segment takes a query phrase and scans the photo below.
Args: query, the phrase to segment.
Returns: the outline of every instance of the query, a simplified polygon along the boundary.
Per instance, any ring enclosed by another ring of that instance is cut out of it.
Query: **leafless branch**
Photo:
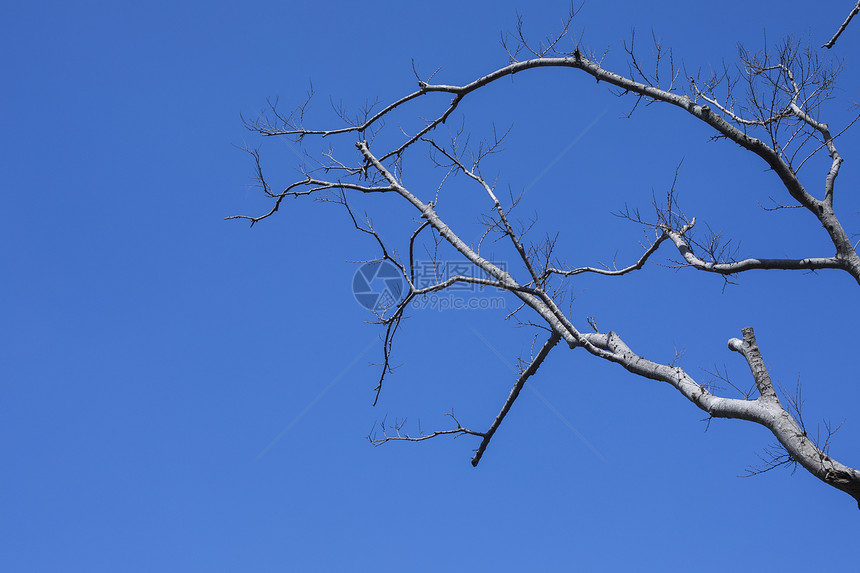
[[[285,197],[325,196],[346,208],[356,229],[373,237],[381,254],[377,260],[394,263],[409,287],[402,300],[378,313],[378,322],[385,327],[382,371],[376,389],[376,405],[385,375],[391,372],[391,345],[410,301],[464,282],[500,290],[516,298],[520,306],[508,318],[522,311],[534,313],[517,321],[549,331],[547,342],[521,373],[496,418],[485,433],[467,429],[450,413],[455,428],[411,435],[402,431],[403,423],[380,424],[381,434],[367,436],[375,446],[394,440],[421,441],[443,435],[470,435],[482,438],[471,464],[477,465],[496,430],[508,414],[521,389],[560,340],[595,357],[613,363],[642,378],[666,382],[711,417],[748,420],[769,429],[790,458],[774,457],[770,463],[796,462],[824,482],[860,500],[860,472],[831,459],[827,451],[807,436],[799,408],[783,407],[765,366],[751,327],[743,329],[743,339],[730,339],[728,348],[741,354],[749,366],[758,396],[749,391],[743,399],[718,397],[710,384],[699,384],[679,366],[679,353],[669,363],[654,362],[634,353],[615,332],[600,333],[594,319],[587,319],[594,332],[582,333],[574,324],[573,314],[562,312],[563,294],[555,284],[580,273],[620,276],[642,268],[664,242],[671,240],[681,257],[681,265],[726,276],[757,269],[807,270],[832,269],[847,271],[860,285],[860,259],[834,210],[835,182],[843,161],[830,128],[820,117],[820,105],[830,97],[838,69],[830,68],[811,51],[790,40],[775,49],[754,54],[741,50],[741,66],[736,75],[725,69],[704,81],[691,77],[687,96],[675,88],[678,74],[672,55],[652,33],[653,66],[638,56],[632,43],[626,49],[629,65],[627,77],[604,68],[602,60],[579,49],[566,53],[559,48],[569,29],[574,10],[560,32],[536,44],[530,43],[519,20],[516,33],[506,38],[517,46],[505,45],[511,63],[463,85],[431,83],[433,76],[418,82],[418,90],[374,112],[375,101],[351,118],[340,106],[336,111],[348,126],[330,130],[314,130],[303,127],[307,101],[290,115],[280,115],[276,102],[270,103],[272,118],[246,124],[263,136],[322,137],[356,133],[361,139],[355,145],[358,156],[354,163],[336,159],[329,151],[324,164],[276,193],[263,177],[258,153],[252,150],[258,183],[275,204],[270,211],[258,217],[234,216],[255,223],[276,213]],[[669,104],[711,128],[715,138],[728,140],[760,158],[778,177],[789,197],[814,217],[827,234],[836,251],[832,257],[736,259],[734,243],[709,228],[703,239],[694,236],[695,217],[688,217],[679,209],[676,195],[677,171],[664,205],[655,203],[656,219],[646,220],[634,209],[620,215],[644,226],[649,238],[638,261],[624,268],[566,267],[553,263],[554,236],[530,245],[524,238],[532,224],[511,221],[511,211],[522,196],[499,197],[495,183],[481,175],[481,160],[499,151],[505,135],[497,135],[473,148],[461,143],[458,131],[445,146],[434,139],[435,132],[469,96],[502,79],[540,68],[554,68],[582,73],[639,102]],[[446,180],[463,174],[479,190],[488,207],[485,232],[477,246],[467,243],[438,209],[439,188],[431,200],[403,183],[403,161],[407,151],[424,145]],[[417,223],[408,240],[408,262],[404,264],[367,219],[361,222],[347,202],[347,194],[377,194],[409,206]],[[475,276],[457,275],[416,286],[414,250],[420,238],[432,247],[434,266],[439,246],[451,249],[480,272]],[[384,126],[385,120],[432,93],[450,97],[437,115],[426,118],[414,134],[405,130],[385,149],[372,138]],[[797,175],[806,160],[823,148],[832,159],[819,193],[811,193]],[[481,255],[481,243],[486,236],[516,251],[518,270],[508,269]],[[736,86],[745,86],[746,98],[736,98]],[[517,61],[519,52],[532,54],[532,59]]]
[[[456,437],[462,435],[471,435],[483,437],[482,433],[470,430],[462,426],[452,412],[447,414],[456,424],[456,428],[447,430],[441,430],[430,433],[424,433],[419,426],[418,435],[410,435],[402,430],[407,420],[395,421],[393,427],[386,425],[385,419],[379,423],[379,429],[380,435],[376,432],[376,423],[367,437],[368,441],[375,446],[379,446],[391,441],[405,441],[418,442],[445,435],[452,435]]]
[[[654,240],[636,263],[622,269],[612,268],[578,267],[578,268],[561,270],[556,268],[546,268],[541,276],[541,280],[547,276],[555,274],[566,277],[586,273],[592,273],[607,276],[619,276],[641,269],[653,253],[656,252],[662,242],[670,236],[666,233],[662,233]]]
[[[836,32],[829,41],[822,45],[822,48],[826,48],[829,49],[833,47],[840,36],[846,28],[850,22],[853,17],[860,11],[860,0],[857,3],[847,17]]]
[[[536,357],[530,363],[527,368],[522,371],[503,406],[501,410],[486,433],[483,434],[483,438],[471,462],[473,466],[477,466],[487,446],[498,428],[502,422],[527,381],[539,368],[552,348],[559,342],[560,338],[558,333],[552,332],[549,338],[541,349]]]

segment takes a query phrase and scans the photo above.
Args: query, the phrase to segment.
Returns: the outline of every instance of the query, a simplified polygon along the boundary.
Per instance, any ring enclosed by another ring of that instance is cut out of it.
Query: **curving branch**
[[[550,275],[556,275],[564,277],[568,277],[586,273],[592,273],[607,276],[621,276],[640,269],[644,266],[647,261],[658,249],[661,243],[670,236],[667,232],[663,232],[654,240],[636,263],[622,269],[617,269],[590,267],[580,267],[572,269],[563,270],[552,267],[545,269],[541,277],[542,279]]]
[[[713,128],[718,137],[730,140],[761,158],[777,175],[790,196],[817,219],[828,234],[836,250],[836,264],[817,268],[836,268],[849,272],[860,285],[860,259],[833,208],[834,185],[842,162],[827,124],[816,120],[805,109],[809,98],[822,96],[832,80],[825,76],[824,85],[803,101],[799,100],[803,91],[812,79],[797,80],[789,65],[798,57],[791,46],[787,45],[775,56],[777,64],[768,63],[770,55],[765,53],[761,59],[744,55],[750,79],[768,77],[775,90],[787,92],[789,99],[785,108],[772,111],[768,119],[755,121],[745,120],[711,96],[715,83],[703,88],[691,77],[692,97],[676,93],[673,87],[663,90],[653,78],[645,77],[638,81],[603,68],[598,62],[586,57],[579,49],[564,57],[542,57],[511,63],[465,85],[431,84],[420,81],[418,90],[388,106],[360,125],[332,130],[308,130],[295,125],[278,130],[265,121],[248,126],[264,135],[325,136],[355,132],[364,133],[393,111],[418,98],[432,94],[448,94],[454,96],[445,111],[397,147],[375,159],[380,166],[388,159],[400,156],[407,148],[420,141],[429,141],[425,136],[444,122],[466,97],[501,79],[538,68],[566,68],[580,71],[627,93],[656,102],[666,103],[679,108]],[[747,133],[751,125],[763,126],[791,116],[818,134],[832,159],[831,167],[826,176],[823,198],[819,199],[812,195],[801,182],[794,167],[775,138],[775,132],[770,132],[773,140],[771,145]],[[805,269],[809,266],[765,266],[749,268],[768,268]],[[765,109],[761,103],[754,101],[758,109]],[[770,77],[768,73],[777,73],[776,78]]]
[[[762,358],[751,327],[742,329],[743,339],[732,338],[728,342],[729,349],[741,354],[748,363],[759,394],[755,400],[718,397],[699,384],[680,367],[653,362],[635,353],[613,332],[605,334],[596,333],[584,335],[593,345],[612,353],[616,362],[629,371],[641,377],[666,382],[673,386],[695,405],[715,418],[729,418],[747,420],[763,426],[770,430],[791,458],[825,483],[850,495],[860,504],[860,472],[833,459],[809,437],[795,418],[782,405],[777,396]]]
[[[684,260],[689,266],[698,270],[725,275],[732,275],[751,270],[807,270],[830,269],[844,269],[844,264],[838,257],[820,258],[786,259],[762,259],[750,258],[742,260],[722,263],[711,261],[706,261],[695,255],[684,234],[692,228],[695,223],[695,217],[693,220],[678,231],[674,231],[665,226],[664,232],[676,246]]]
[[[728,344],[730,349],[741,354],[747,362],[761,396],[756,401],[761,402],[764,416],[756,421],[770,430],[791,458],[825,483],[847,493],[857,500],[860,508],[860,471],[842,464],[832,458],[809,437],[802,425],[781,404],[774,390],[751,327],[743,328],[743,339],[731,338]]]

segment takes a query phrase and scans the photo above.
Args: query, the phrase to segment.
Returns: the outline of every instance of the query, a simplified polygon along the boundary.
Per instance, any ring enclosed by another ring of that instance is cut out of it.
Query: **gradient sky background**
[[[518,8],[532,37],[549,34],[568,10],[567,2],[438,2],[145,2],[22,2],[6,5],[2,26],[2,260],[0,352],[0,567],[5,571],[247,571],[795,570],[856,567],[860,513],[851,499],[800,471],[778,470],[756,478],[738,478],[772,440],[765,429],[740,421],[702,422],[703,414],[666,385],[645,381],[581,353],[557,348],[514,407],[477,469],[468,464],[477,440],[468,437],[372,448],[364,438],[377,420],[407,417],[410,430],[444,428],[451,408],[463,423],[481,431],[491,423],[515,378],[510,365],[529,350],[534,332],[503,321],[505,311],[417,311],[404,325],[393,359],[401,364],[372,408],[381,332],[349,291],[356,261],[378,256],[375,243],[355,231],[341,208],[292,200],[276,216],[252,228],[224,216],[263,213],[270,205],[248,184],[253,162],[233,145],[261,143],[239,121],[263,110],[267,97],[279,96],[287,109],[302,99],[312,79],[317,96],[309,118],[321,127],[338,126],[328,98],[354,109],[369,100],[391,101],[415,89],[411,60],[441,83],[464,83],[507,63],[498,35],[514,28]],[[475,137],[514,125],[505,151],[484,169],[504,189],[529,189],[520,217],[539,216],[534,238],[558,230],[560,254],[572,265],[635,261],[641,231],[611,214],[625,206],[648,208],[652,194],[664,193],[683,159],[678,185],[685,211],[739,242],[742,256],[830,256],[832,249],[813,219],[797,211],[765,213],[756,204],[785,194],[760,160],[725,142],[709,142],[709,130],[679,110],[652,105],[623,120],[632,103],[573,70],[539,70],[500,83],[462,106]],[[845,273],[749,273],[727,289],[719,277],[652,266],[625,278],[589,277],[572,281],[573,320],[581,329],[592,315],[602,330],[617,330],[638,353],[667,362],[683,347],[683,366],[698,380],[716,365],[744,387],[752,382],[741,358],[725,349],[727,340],[752,325],[774,380],[791,390],[802,380],[807,426],[846,420],[833,445],[834,457],[856,468],[860,461],[860,389],[856,383],[858,288]],[[790,33],[821,45],[844,19],[853,2],[725,2],[721,4],[593,0],[578,15],[574,30],[616,70],[626,71],[621,43],[635,25],[645,58],[652,28],[689,70],[735,62],[738,41],[756,50]],[[860,28],[857,21],[831,52],[847,69],[823,118],[841,130],[860,95]],[[843,137],[837,207],[848,230],[858,232],[858,128]],[[440,213],[457,221],[465,240],[476,240],[484,198],[462,178],[450,183]],[[298,147],[269,139],[260,152],[276,188],[296,177]],[[377,197],[362,203],[397,245],[403,208]],[[429,200],[441,174],[422,170],[418,153],[406,181]],[[822,189],[825,157],[804,171],[810,190]],[[437,98],[420,111],[440,110],[448,98]]]

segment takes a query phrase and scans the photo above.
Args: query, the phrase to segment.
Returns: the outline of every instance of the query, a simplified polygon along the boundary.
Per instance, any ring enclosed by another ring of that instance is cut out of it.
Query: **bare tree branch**
[[[826,483],[851,495],[860,504],[860,472],[838,462],[817,446],[791,414],[783,408],[774,390],[767,371],[763,363],[752,328],[743,328],[743,341],[735,338],[729,340],[729,348],[743,355],[747,362],[760,392],[760,396],[756,401],[762,403],[763,415],[757,422],[769,428],[791,457],[811,473]]]
[[[614,333],[603,334],[597,333],[584,335],[594,346],[611,352],[615,362],[631,372],[645,378],[667,382],[677,389],[689,400],[712,417],[741,419],[754,422],[769,429],[789,455],[811,473],[826,483],[851,495],[860,504],[860,472],[833,459],[809,438],[792,415],[782,406],[774,390],[757,345],[752,328],[743,328],[743,340],[733,338],[728,341],[729,349],[742,354],[748,363],[759,392],[759,397],[754,400],[743,400],[718,397],[696,382],[680,368],[654,362],[636,354]]]
[[[326,136],[352,132],[362,133],[395,109],[417,98],[433,93],[447,93],[454,96],[445,111],[395,149],[378,157],[380,165],[393,156],[398,156],[446,120],[466,96],[500,79],[529,70],[546,67],[576,69],[629,93],[636,94],[655,102],[667,103],[678,107],[711,126],[721,136],[760,156],[779,177],[789,194],[803,207],[815,216],[827,232],[836,249],[836,265],[816,268],[838,268],[849,272],[860,285],[860,259],[833,209],[834,184],[842,162],[826,124],[816,120],[804,110],[800,99],[808,80],[799,83],[789,65],[797,58],[788,43],[776,56],[778,63],[768,64],[769,55],[765,52],[761,57],[745,56],[751,81],[777,71],[775,82],[778,90],[785,90],[789,99],[786,107],[763,119],[745,121],[707,95],[714,89],[713,83],[701,89],[695,80],[691,80],[695,98],[662,89],[655,83],[656,77],[643,76],[644,83],[604,69],[596,62],[587,58],[578,48],[570,55],[562,57],[542,57],[510,64],[463,86],[419,82],[419,90],[388,106],[360,125],[332,130],[308,130],[298,127],[278,131],[254,124],[252,128],[266,135],[317,135]],[[817,199],[806,190],[775,140],[769,145],[747,134],[746,128],[752,125],[767,126],[787,117],[793,117],[819,134],[832,159],[832,165],[826,177],[823,199]],[[790,265],[758,268],[809,268]],[[638,74],[644,74],[636,63],[632,69]],[[698,104],[696,98],[703,98],[707,105]],[[824,89],[829,89],[830,81],[826,77]],[[719,113],[714,112],[707,103],[713,104]],[[766,104],[756,104],[766,109]]]
[[[586,320],[595,332],[583,334],[564,311],[564,280],[585,273],[617,277],[641,269],[668,239],[682,257],[678,265],[727,276],[754,270],[801,270],[838,269],[849,273],[860,285],[860,259],[834,210],[835,183],[843,161],[836,144],[828,124],[819,119],[820,105],[831,95],[838,70],[829,68],[812,52],[791,41],[755,54],[742,50],[740,71],[735,77],[726,69],[706,80],[690,77],[688,94],[679,93],[676,83],[679,75],[671,54],[654,35],[654,68],[636,56],[633,42],[625,46],[629,61],[627,77],[604,68],[601,60],[577,47],[570,53],[559,52],[560,41],[568,33],[573,11],[559,33],[535,44],[530,43],[519,20],[513,45],[505,45],[510,63],[464,85],[451,85],[419,80],[418,90],[373,113],[374,103],[352,118],[340,107],[336,112],[348,126],[328,131],[304,128],[306,102],[286,117],[270,104],[274,119],[264,118],[245,125],[264,136],[322,137],[358,134],[356,164],[336,159],[330,150],[325,162],[276,194],[264,178],[258,153],[253,150],[258,184],[275,205],[261,216],[233,216],[255,223],[276,213],[285,197],[312,196],[344,205],[356,229],[373,237],[382,254],[377,260],[395,264],[408,288],[402,299],[376,316],[385,329],[382,366],[374,403],[378,401],[384,377],[391,372],[391,346],[409,304],[420,297],[466,283],[492,288],[516,298],[520,307],[507,316],[549,332],[546,343],[520,374],[498,414],[486,432],[471,431],[450,414],[456,428],[412,435],[402,432],[403,423],[380,424],[381,434],[367,436],[375,446],[392,441],[421,441],[444,435],[469,435],[482,438],[471,463],[476,466],[525,384],[560,340],[595,357],[617,364],[639,377],[666,382],[711,417],[747,420],[768,428],[785,451],[773,450],[764,467],[796,462],[824,482],[851,495],[860,505],[860,472],[834,460],[828,453],[830,430],[822,448],[806,434],[798,402],[783,406],[765,367],[751,327],[743,329],[743,339],[730,339],[728,348],[741,354],[749,366],[756,386],[741,399],[717,396],[709,383],[699,384],[678,365],[679,354],[669,364],[651,361],[633,352],[616,332],[600,333],[593,317]],[[656,220],[647,220],[628,208],[619,215],[644,226],[649,237],[637,262],[624,268],[568,267],[554,261],[555,238],[551,235],[534,244],[524,238],[532,224],[512,222],[511,213],[522,197],[499,198],[495,183],[481,175],[481,160],[499,151],[504,134],[471,149],[455,135],[445,146],[434,139],[434,131],[449,118],[465,98],[502,79],[538,68],[555,68],[584,73],[619,93],[635,97],[634,109],[640,104],[668,103],[709,126],[717,139],[727,139],[759,157],[779,178],[788,195],[824,228],[836,252],[831,257],[735,259],[736,248],[718,232],[710,231],[704,239],[694,237],[695,218],[689,218],[679,209],[675,189],[678,171],[663,206],[655,203]],[[347,193],[380,196],[409,204],[414,216],[408,243],[408,262],[401,262],[396,250],[386,244],[369,219],[359,222],[347,200]],[[476,245],[467,243],[443,216],[438,204],[441,185],[461,174],[480,189],[488,208],[481,221],[486,230]],[[405,130],[385,149],[373,141],[387,118],[432,94],[448,95],[450,99],[437,116],[425,120],[413,134]],[[459,274],[419,286],[416,282],[414,248],[423,243],[432,252],[434,269],[438,269],[438,249],[449,248],[479,272],[474,276]],[[408,150],[424,146],[445,177],[431,200],[403,182],[403,158]],[[831,161],[819,193],[810,193],[797,174],[807,160],[824,148]],[[485,237],[514,250],[518,269],[509,269],[480,254]],[[737,100],[732,90],[746,83],[747,99]],[[531,59],[518,61],[520,51],[533,55]],[[519,311],[535,313],[530,318],[520,318]]]
[[[573,269],[563,270],[552,268],[548,268],[544,271],[543,276],[547,276],[551,274],[555,274],[566,277],[586,273],[592,273],[607,276],[620,276],[642,268],[652,254],[656,252],[662,242],[670,236],[668,233],[664,232],[654,240],[636,263],[622,269],[597,268],[593,267],[581,267]]]
[[[483,437],[483,433],[472,431],[462,426],[452,412],[447,414],[457,425],[455,429],[435,431],[429,434],[425,433],[419,428],[419,435],[410,435],[402,431],[406,421],[396,422],[391,433],[384,419],[380,424],[381,435],[377,435],[375,424],[366,438],[375,446],[379,446],[391,441],[405,441],[418,442],[445,435],[452,435],[456,437],[462,435],[471,435]]]
[[[473,466],[477,466],[487,446],[498,428],[502,422],[527,381],[539,368],[552,348],[559,342],[560,338],[559,333],[553,332],[549,338],[536,356],[525,370],[521,374],[517,380],[501,410],[488,430],[484,433],[483,438],[471,462]]]
[[[680,231],[674,231],[667,228],[663,231],[676,246],[679,252],[689,266],[699,270],[726,275],[730,275],[752,270],[806,270],[829,269],[841,269],[845,267],[837,257],[823,258],[781,259],[756,259],[752,258],[724,263],[705,261],[694,254],[684,234],[692,228],[695,223],[695,217],[689,224],[682,227]]]
[[[859,0],[855,6],[851,11],[845,20],[833,36],[829,41],[822,45],[822,48],[826,48],[829,49],[833,47],[840,36],[846,28],[850,22],[853,17],[860,11],[860,0]]]

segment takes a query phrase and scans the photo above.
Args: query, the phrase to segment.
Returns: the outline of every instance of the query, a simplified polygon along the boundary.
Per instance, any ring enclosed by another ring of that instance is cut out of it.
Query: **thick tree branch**
[[[613,332],[606,334],[595,333],[582,335],[595,346],[612,352],[616,362],[629,371],[642,377],[667,382],[677,389],[689,400],[712,417],[742,419],[756,423],[769,429],[792,458],[825,483],[849,494],[860,504],[860,472],[833,459],[813,442],[790,413],[784,409],[777,397],[757,346],[752,328],[744,328],[743,340],[731,339],[728,344],[730,349],[742,354],[748,363],[760,394],[756,400],[729,399],[716,396],[696,382],[679,367],[656,363],[636,354]]]
[[[732,350],[741,353],[746,360],[749,366],[762,400],[774,403],[781,408],[779,401],[757,345],[752,327],[747,327],[742,329],[743,340],[741,341],[735,338],[729,340],[728,346]]]
[[[645,378],[666,382],[674,387],[698,407],[714,417],[741,419],[751,421],[758,421],[762,414],[760,403],[753,401],[719,397],[711,393],[703,386],[699,384],[680,367],[657,363],[638,355],[631,350],[615,332],[603,333],[590,333],[582,335],[594,346],[611,354],[611,360],[632,373]]]
[[[752,328],[743,328],[743,340],[730,339],[728,345],[730,349],[742,354],[748,364],[761,395],[756,401],[762,403],[765,416],[761,419],[754,421],[768,428],[786,450],[791,458],[824,482],[851,495],[860,504],[860,471],[844,465],[830,457],[827,453],[817,446],[798,422],[781,404],[777,397],[759,351]]]

